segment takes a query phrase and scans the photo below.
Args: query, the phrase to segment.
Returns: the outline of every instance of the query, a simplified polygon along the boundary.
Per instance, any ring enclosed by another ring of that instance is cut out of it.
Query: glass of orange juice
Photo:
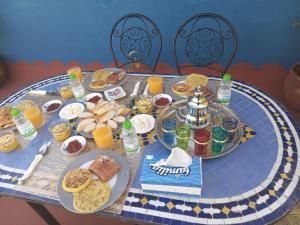
[[[151,76],[153,77],[149,77],[147,81],[148,83],[148,88],[149,92],[151,95],[155,95],[159,94],[163,92],[163,79],[161,77],[157,76]]]
[[[76,66],[71,68],[70,67],[67,71],[68,76],[69,75],[71,74],[75,74],[77,78],[78,79],[79,79],[82,84],[83,82],[83,77],[82,72],[80,67]]]
[[[111,147],[112,147],[113,143],[113,136],[112,131],[110,127],[99,127],[101,128],[96,128],[92,133],[92,134],[97,146],[101,149],[107,149]]]
[[[24,112],[24,115],[27,119],[31,121],[31,122],[35,128],[35,129],[39,129],[40,128],[44,125],[45,121],[44,115],[43,114],[39,108],[38,106],[34,106],[29,108]]]

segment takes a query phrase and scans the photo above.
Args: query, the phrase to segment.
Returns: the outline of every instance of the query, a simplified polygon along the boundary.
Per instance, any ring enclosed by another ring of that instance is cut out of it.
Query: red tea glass
[[[211,134],[208,130],[204,129],[198,129],[194,131],[194,143],[195,141],[194,154],[196,156],[202,156],[207,155],[207,147]]]

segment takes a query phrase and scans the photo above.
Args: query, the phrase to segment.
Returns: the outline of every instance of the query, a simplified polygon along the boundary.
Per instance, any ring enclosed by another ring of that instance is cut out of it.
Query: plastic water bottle
[[[78,80],[75,74],[70,74],[69,77],[70,81],[70,85],[75,98],[78,99],[82,99],[84,97],[85,93],[84,87],[82,85],[79,79]]]
[[[139,151],[140,148],[137,135],[135,129],[132,124],[130,120],[126,119],[123,124],[122,133],[123,142],[126,154],[133,154]]]
[[[37,134],[37,132],[32,123],[24,117],[22,113],[17,108],[13,108],[11,111],[11,114],[18,130],[22,137],[27,140],[31,140],[35,138]]]
[[[231,75],[229,74],[224,74],[222,81],[221,81],[219,89],[217,95],[217,99],[220,104],[227,105],[229,104],[231,96]]]

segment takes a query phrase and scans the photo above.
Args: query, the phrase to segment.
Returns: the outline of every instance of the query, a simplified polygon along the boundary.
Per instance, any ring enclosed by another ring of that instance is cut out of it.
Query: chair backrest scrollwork
[[[114,24],[110,36],[110,46],[111,50],[116,66],[121,68],[129,65],[140,63],[144,65],[148,68],[153,72],[155,71],[161,52],[162,44],[162,40],[160,31],[156,24],[152,20],[145,16],[141,14],[133,13],[134,14],[129,14],[122,17]]]
[[[237,50],[237,36],[236,31],[232,24],[225,18],[217,14],[207,13],[202,13],[194,16],[185,21],[179,28],[176,33],[173,42],[173,52],[178,73],[181,74],[183,68],[200,67],[206,67],[216,71],[219,73],[225,74]],[[221,63],[224,68],[214,66]]]

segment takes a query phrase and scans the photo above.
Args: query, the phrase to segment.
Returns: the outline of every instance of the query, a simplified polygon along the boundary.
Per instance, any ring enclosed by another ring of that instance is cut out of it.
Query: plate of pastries
[[[125,159],[117,153],[112,151],[104,151],[96,150],[84,154],[70,163],[62,173],[57,184],[57,190],[59,199],[62,205],[67,209],[73,212],[84,214],[97,212],[113,204],[121,195],[124,191],[128,183],[129,177],[129,168]]]
[[[171,80],[166,84],[167,86],[166,90],[167,94],[171,95],[173,99],[177,101],[181,100],[190,96],[193,96],[195,93],[195,89],[197,86],[201,86],[203,92],[206,97],[212,97],[214,93],[214,88],[213,83],[209,81],[208,77],[200,74],[195,73],[189,74],[191,75],[177,77]]]
[[[105,69],[100,69],[93,72],[84,82],[84,86],[88,89],[92,91],[97,91],[101,92],[109,89],[115,87],[120,86],[125,82],[127,77],[127,73],[123,70],[119,68],[103,68]]]
[[[122,126],[122,124],[125,120],[125,117],[130,113],[131,109],[124,105],[120,104],[113,100],[111,101],[106,101],[101,99],[96,103],[86,102],[86,110],[79,114],[78,117],[77,127],[76,128],[78,133],[83,136],[88,138],[92,138],[92,131],[96,129],[101,127],[108,126],[111,128],[113,133],[118,132]]]

